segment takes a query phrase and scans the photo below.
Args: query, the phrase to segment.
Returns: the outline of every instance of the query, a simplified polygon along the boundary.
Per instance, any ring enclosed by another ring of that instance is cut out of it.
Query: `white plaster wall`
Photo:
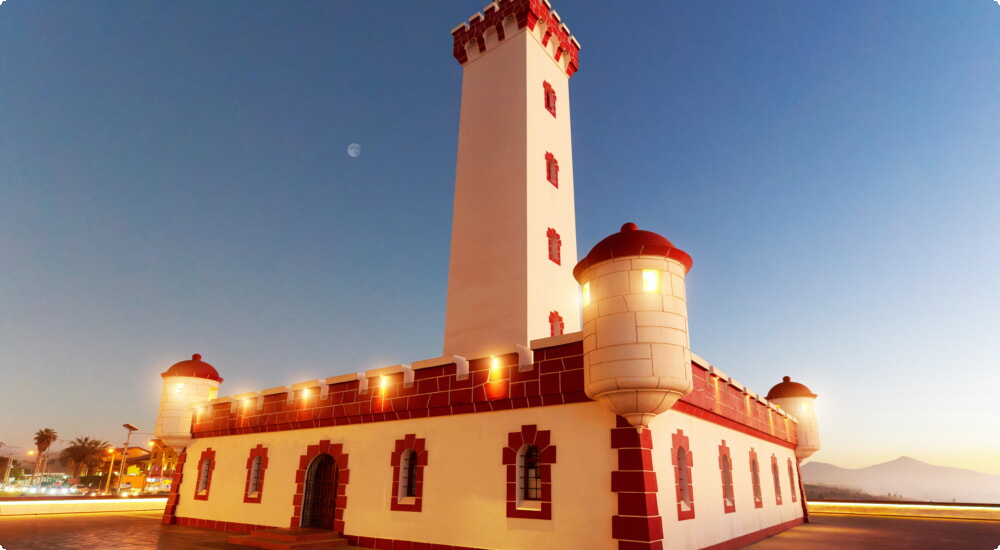
[[[611,540],[611,516],[615,513],[617,500],[610,490],[610,472],[616,467],[617,455],[609,446],[610,431],[614,426],[614,417],[594,402],[576,404],[348,426],[198,439],[189,447],[177,516],[285,527],[289,525],[299,459],[309,445],[324,439],[343,444],[350,468],[345,515],[346,534],[487,548],[607,548]],[[551,520],[506,518],[506,467],[501,461],[508,434],[530,424],[551,432],[551,444],[557,447],[556,463],[552,467],[553,511]],[[390,462],[395,441],[410,433],[425,439],[429,462],[425,468],[422,512],[390,511],[393,471]],[[259,442],[269,448],[262,503],[243,504],[247,456]],[[210,447],[216,451],[216,463],[208,501],[193,500],[200,453]]]
[[[703,548],[803,516],[801,500],[792,502],[791,491],[798,491],[798,477],[794,486],[790,486],[787,471],[787,461],[790,457],[795,465],[794,450],[672,410],[656,417],[650,424],[653,440],[653,461],[657,474],[659,511],[663,519],[664,549],[682,549]],[[695,513],[695,519],[678,521],[674,470],[671,460],[672,436],[679,428],[688,437],[694,461],[691,471]],[[730,450],[736,508],[734,513],[724,514],[718,447],[724,439]],[[755,448],[760,469],[760,479],[763,508],[754,508],[752,484],[749,463],[749,449]],[[771,454],[777,455],[782,495],[782,505],[776,504],[771,465]]]

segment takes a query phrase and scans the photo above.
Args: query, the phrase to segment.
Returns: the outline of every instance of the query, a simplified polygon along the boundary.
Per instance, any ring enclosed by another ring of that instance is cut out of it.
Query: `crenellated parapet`
[[[543,46],[557,64],[565,70],[567,77],[571,76],[577,71],[580,45],[547,0],[497,0],[487,5],[482,12],[472,16],[467,23],[463,23],[452,30],[454,41],[454,56],[463,66],[475,56],[484,53],[491,46],[491,40],[500,43],[517,32],[526,28],[537,36]]]

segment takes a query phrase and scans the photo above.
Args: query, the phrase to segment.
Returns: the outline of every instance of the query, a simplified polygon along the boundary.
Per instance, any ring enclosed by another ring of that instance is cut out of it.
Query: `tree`
[[[60,463],[66,466],[71,466],[74,470],[74,477],[79,477],[85,467],[89,474],[100,464],[105,452],[105,449],[111,445],[108,442],[89,438],[90,437],[77,437],[71,444],[61,451],[59,457]]]
[[[36,458],[33,473],[36,475],[41,473],[38,467],[44,453],[48,450],[52,443],[56,441],[58,437],[58,435],[56,431],[50,428],[45,428],[37,431],[34,437],[34,443],[36,444],[38,451],[38,455]]]

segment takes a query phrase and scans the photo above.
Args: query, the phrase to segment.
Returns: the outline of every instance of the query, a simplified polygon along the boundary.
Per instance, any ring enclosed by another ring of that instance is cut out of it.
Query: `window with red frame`
[[[558,336],[564,334],[564,321],[560,314],[556,311],[551,311],[549,315],[550,332],[550,336]]]
[[[777,505],[782,505],[782,500],[780,477],[778,462],[776,456],[772,454],[771,466],[776,502]]]
[[[548,255],[550,260],[559,265],[561,265],[561,238],[554,228],[548,228],[547,232],[548,250]]]
[[[550,431],[538,431],[536,425],[526,425],[521,427],[521,431],[509,433],[507,443],[502,452],[503,462],[507,469],[507,518],[544,519],[552,519],[552,501],[551,468],[556,462],[556,446],[550,444]]]
[[[215,466],[215,451],[209,448],[202,452],[199,460],[198,473],[199,471],[194,499],[199,500],[208,500],[212,476]]]
[[[547,81],[543,82],[544,98],[544,105],[546,110],[554,117],[556,116],[556,94],[550,83],[549,84]]]
[[[794,474],[794,468],[791,459],[789,458],[787,463],[789,482],[791,498],[793,503],[797,502],[795,477]]]
[[[559,166],[557,161],[552,153],[547,152],[545,156],[546,166],[546,178],[554,187],[558,188],[558,182]]]
[[[263,445],[259,444],[253,449],[251,449],[250,454],[247,460],[247,476],[245,485],[244,500],[245,503],[261,503],[265,471],[268,463],[267,450]]]
[[[750,469],[753,493],[754,503],[755,508],[762,508],[763,504],[760,481],[759,464],[755,450],[751,448],[749,452],[750,458]]]
[[[683,430],[679,430],[672,435],[672,462],[675,473],[677,508],[678,520],[694,519],[695,515],[693,496],[692,475],[691,469],[694,455],[689,451],[690,447],[689,438],[683,434]]]
[[[731,513],[735,512],[734,484],[733,482],[732,465],[730,450],[727,446],[724,439],[719,447],[719,463],[721,476],[724,513]]]
[[[423,469],[426,465],[428,454],[425,447],[425,438],[416,438],[415,434],[406,434],[404,438],[396,441],[394,450],[391,456],[391,464],[393,468],[393,497],[390,503],[390,509],[396,511],[407,511],[420,512],[422,508],[423,480]]]

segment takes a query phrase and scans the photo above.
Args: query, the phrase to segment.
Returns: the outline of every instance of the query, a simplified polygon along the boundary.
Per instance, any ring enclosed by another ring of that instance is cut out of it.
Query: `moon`
[[[347,152],[350,157],[355,158],[359,157],[361,153],[361,146],[357,143],[352,143],[347,147]]]

